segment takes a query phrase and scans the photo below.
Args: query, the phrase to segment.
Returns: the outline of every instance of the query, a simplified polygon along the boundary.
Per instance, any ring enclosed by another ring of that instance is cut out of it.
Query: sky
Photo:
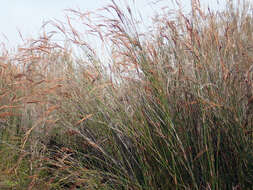
[[[64,10],[70,8],[76,9],[78,8],[83,11],[89,11],[97,9],[109,4],[112,1],[108,0],[21,0],[0,0],[1,5],[0,8],[0,42],[4,42],[8,47],[13,47],[22,42],[18,32],[19,31],[21,32],[24,38],[28,38],[35,37],[39,33],[42,23],[51,19],[56,19],[64,21]],[[151,15],[151,10],[155,10],[157,7],[149,3],[152,0],[125,0],[129,2],[135,1],[137,9],[143,11],[144,17],[147,18]],[[215,9],[224,6],[220,4],[217,4],[217,0],[202,0],[206,6],[208,4]],[[190,0],[181,0],[181,1],[186,9],[189,8],[189,4]],[[163,0],[166,5],[170,5],[172,0]],[[224,2],[226,0],[220,0]],[[164,6],[164,5],[160,4],[160,6]]]

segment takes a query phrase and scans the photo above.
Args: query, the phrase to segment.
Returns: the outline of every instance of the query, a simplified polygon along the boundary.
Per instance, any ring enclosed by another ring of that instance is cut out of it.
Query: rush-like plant
[[[146,33],[133,5],[112,0],[110,5],[94,12],[86,14],[78,10],[68,10],[67,22],[47,22],[44,27],[51,23],[55,28],[54,32],[47,31],[38,39],[31,40],[16,52],[11,54],[3,48],[0,66],[0,189],[116,189],[137,190],[156,189],[201,190],[218,189],[251,190],[253,185],[253,74],[253,27],[252,4],[246,1],[238,2],[236,7],[231,1],[223,11],[217,12],[202,9],[200,1],[192,1],[192,11],[187,14],[180,9],[180,3],[176,3],[179,8],[174,10],[164,9],[152,19],[152,24]],[[86,40],[87,36],[97,36],[95,41],[108,48],[102,57],[102,52],[93,48]],[[76,21],[83,24],[82,30],[74,27]],[[64,36],[64,42],[57,42],[58,36]]]

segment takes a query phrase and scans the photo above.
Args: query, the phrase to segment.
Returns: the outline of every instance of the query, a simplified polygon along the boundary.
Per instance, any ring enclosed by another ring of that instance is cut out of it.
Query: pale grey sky
[[[99,8],[108,4],[112,1],[108,0],[7,0],[0,0],[1,5],[0,8],[0,42],[4,41],[5,44],[10,47],[15,46],[19,43],[21,43],[21,40],[17,31],[20,30],[25,38],[28,38],[37,35],[43,22],[52,19],[64,20],[64,9],[71,8],[79,8],[82,10],[93,10]],[[149,4],[150,0],[135,0],[136,5],[139,10],[143,11],[145,17],[151,16],[150,12],[151,8]],[[217,8],[224,5],[225,0],[219,0],[223,2],[223,5],[217,5],[217,0],[202,0],[201,2],[209,5],[213,7]],[[186,8],[189,4],[190,0],[181,0]],[[170,5],[171,0],[165,0],[164,3]],[[6,40],[4,36],[8,37],[8,41]],[[125,0],[131,2],[134,0]]]

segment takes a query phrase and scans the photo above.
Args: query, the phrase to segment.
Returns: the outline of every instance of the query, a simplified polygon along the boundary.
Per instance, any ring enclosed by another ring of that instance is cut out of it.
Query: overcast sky
[[[0,0],[1,5],[0,8],[0,41],[4,41],[8,46],[14,46],[21,42],[20,38],[17,31],[20,30],[25,38],[36,36],[43,22],[51,19],[55,19],[64,20],[64,9],[71,8],[79,8],[82,10],[93,10],[109,4],[111,0]],[[137,8],[144,12],[144,16],[146,17],[150,16],[151,5],[149,4],[150,0],[135,0]],[[217,0],[203,0],[204,4],[213,3],[209,6],[217,8],[223,5],[217,5]],[[190,0],[181,0],[186,8],[189,4]],[[169,5],[171,0],[165,0],[166,4]],[[8,41],[6,40],[4,36],[8,37]],[[134,0],[125,0],[131,2]],[[224,2],[226,0],[220,0]]]

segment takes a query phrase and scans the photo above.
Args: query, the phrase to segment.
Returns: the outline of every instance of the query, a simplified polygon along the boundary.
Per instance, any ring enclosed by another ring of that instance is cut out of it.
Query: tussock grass
[[[111,1],[110,5],[96,12],[87,14],[77,10],[69,10],[69,16],[66,23],[60,22],[47,22],[55,27],[56,32],[45,32],[41,38],[28,41],[14,53],[10,54],[8,50],[2,49],[0,68],[0,188],[5,189],[152,189],[235,189],[252,189],[253,169],[253,133],[252,124],[253,92],[252,88],[253,30],[252,5],[246,1],[235,7],[229,2],[224,12],[203,11],[198,1],[192,4],[192,10],[189,15],[180,10],[164,11],[153,19],[153,24],[147,33],[143,32],[134,13],[135,9],[129,5],[119,6],[120,2]],[[108,49],[108,59],[101,57],[85,40],[86,36],[74,27],[73,18],[81,22],[88,35],[96,35]],[[60,43],[53,37],[59,35],[64,36],[66,40]]]

